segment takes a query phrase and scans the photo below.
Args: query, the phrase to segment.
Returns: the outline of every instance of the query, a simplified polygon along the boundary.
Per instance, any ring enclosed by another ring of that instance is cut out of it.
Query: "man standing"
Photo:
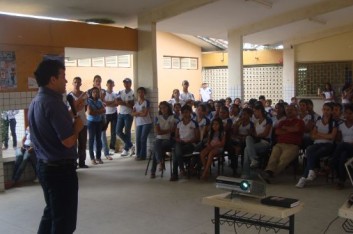
[[[76,144],[79,132],[83,129],[83,124],[81,118],[76,118],[73,120],[66,106],[63,101],[62,96],[66,90],[65,66],[59,60],[44,60],[38,66],[34,74],[39,88],[38,93],[31,103],[29,109],[28,116],[31,136],[38,162],[37,169],[38,175],[44,194],[46,205],[39,227],[38,234],[70,234],[74,232],[76,228],[78,195],[78,180],[76,170],[76,161],[77,157]]]
[[[295,105],[290,105],[285,108],[287,118],[279,123],[277,128],[275,130],[276,140],[277,144],[274,145],[270,158],[265,171],[258,174],[259,178],[270,184],[270,177],[278,174],[284,169],[298,156],[301,143],[304,132],[305,125],[303,120],[297,118],[298,113]]]
[[[195,100],[194,95],[188,91],[189,86],[189,82],[186,80],[185,79],[182,83],[182,88],[183,88],[181,93],[180,94],[180,98],[184,104],[182,105],[184,105],[191,100],[192,101],[192,105]]]
[[[208,87],[208,83],[204,82],[203,81],[202,86],[199,91],[200,96],[199,100],[202,102],[206,102],[211,99],[212,99],[212,90]]]
[[[113,88],[115,85],[113,80],[109,79],[106,84],[107,88],[103,102],[106,106],[106,114],[105,112],[106,120],[106,126],[108,126],[110,122],[110,135],[111,137],[109,147],[114,153],[115,151],[116,136],[116,132],[117,118],[118,118],[116,100],[117,96],[115,92],[114,94]],[[108,154],[105,152],[107,159],[111,160],[112,158],[109,154],[109,148],[108,150]],[[105,130],[102,134],[105,138],[106,139]],[[107,144],[107,142],[103,142],[103,144]]]
[[[86,112],[87,100],[88,96],[86,92],[81,91],[80,88],[82,84],[82,79],[79,77],[75,77],[73,80],[73,91],[68,94],[74,97],[77,114],[81,119],[84,125],[83,129],[79,132],[77,145],[78,153],[78,158],[79,162],[78,164],[79,168],[88,168],[88,167],[85,163],[86,158],[87,138],[87,121]]]
[[[8,131],[8,127],[10,127],[11,135],[12,136],[13,148],[16,149],[17,145],[16,125],[17,124],[15,116],[16,115],[19,113],[19,110],[11,110],[4,112],[2,119],[3,118],[4,120],[4,128],[7,128],[7,129],[4,129],[3,139],[4,145],[3,151],[4,149],[5,151],[8,147],[8,140],[9,142]]]
[[[118,92],[117,97],[117,103],[120,107],[118,118],[117,125],[116,133],[121,139],[124,143],[124,149],[122,153],[121,152],[121,156],[127,156],[129,155],[129,151],[132,147],[133,145],[131,141],[131,128],[133,120],[132,111],[132,109],[134,105],[134,93],[132,89],[131,88],[132,82],[130,78],[124,78],[123,82],[125,89]],[[123,131],[124,128],[124,133]]]

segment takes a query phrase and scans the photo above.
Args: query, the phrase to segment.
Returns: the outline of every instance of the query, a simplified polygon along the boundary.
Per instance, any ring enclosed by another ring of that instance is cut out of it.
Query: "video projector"
[[[241,195],[254,197],[263,198],[266,196],[266,186],[264,183],[251,180],[235,178],[228,177],[222,176],[218,176],[216,179],[216,188],[222,189],[231,190],[233,195],[233,193]]]

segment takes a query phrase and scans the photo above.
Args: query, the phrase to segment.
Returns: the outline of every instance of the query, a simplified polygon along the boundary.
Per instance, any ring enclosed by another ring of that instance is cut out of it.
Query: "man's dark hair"
[[[182,114],[185,110],[186,111],[192,112],[192,108],[188,105],[184,105],[181,109]]]
[[[78,80],[82,82],[82,81],[81,77],[77,77],[79,76],[73,78],[75,79],[72,80]]]
[[[60,68],[65,70],[65,66],[64,65],[61,61],[57,60],[43,60],[38,66],[35,72],[34,73],[38,86],[40,87],[48,85],[52,76],[57,77],[58,77]]]
[[[259,100],[266,100],[265,96],[264,95],[260,95],[259,98]]]
[[[137,90],[137,92],[140,91],[144,92],[146,95],[146,89],[143,87],[139,87]]]

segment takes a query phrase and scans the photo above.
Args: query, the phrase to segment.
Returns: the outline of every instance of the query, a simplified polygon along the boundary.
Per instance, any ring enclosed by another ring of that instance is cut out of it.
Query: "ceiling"
[[[191,37],[199,35],[227,40],[229,32],[234,32],[244,35],[243,39],[244,43],[263,44],[295,44],[341,33],[353,31],[353,0],[241,0],[109,0],[73,0],[69,1],[55,0],[0,0],[0,8],[2,12],[18,13],[22,14],[61,18],[79,21],[90,18],[108,18],[116,22],[113,26],[137,28],[138,20],[157,21],[157,30],[185,35],[183,38],[197,44],[201,42]],[[203,47],[210,46],[206,44],[199,44]]]

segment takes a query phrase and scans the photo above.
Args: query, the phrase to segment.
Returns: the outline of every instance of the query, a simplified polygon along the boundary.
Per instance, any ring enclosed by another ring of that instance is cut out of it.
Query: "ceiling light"
[[[85,19],[81,21],[88,23],[89,24],[113,24],[116,22],[112,20],[107,18],[91,18],[89,19]]]
[[[273,4],[273,2],[269,0],[244,0],[247,2],[253,2],[261,5],[262,6],[266,7],[267,8],[272,8]]]

